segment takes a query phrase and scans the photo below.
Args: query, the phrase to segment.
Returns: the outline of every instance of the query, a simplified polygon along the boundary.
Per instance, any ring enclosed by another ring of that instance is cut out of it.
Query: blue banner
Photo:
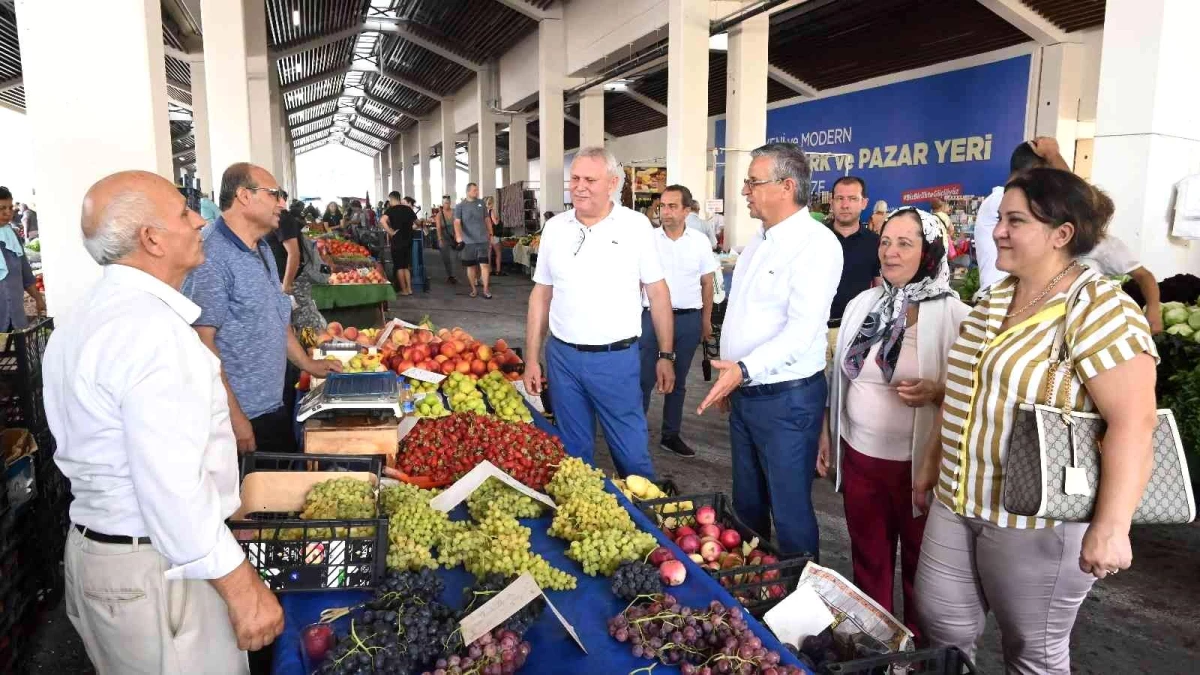
[[[814,193],[831,190],[834,180],[848,172],[865,180],[871,204],[883,198],[892,209],[900,205],[927,203],[931,197],[952,194],[985,195],[1007,179],[1010,153],[1023,139],[1031,58],[1026,55],[988,64],[767,110],[767,140],[798,142],[806,151],[839,155],[812,157]],[[716,145],[725,146],[725,119],[716,121]],[[723,152],[718,158],[718,185],[723,185]]]

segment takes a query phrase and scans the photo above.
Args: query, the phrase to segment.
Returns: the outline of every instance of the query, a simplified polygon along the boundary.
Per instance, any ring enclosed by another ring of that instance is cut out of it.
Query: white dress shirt
[[[681,237],[675,241],[667,235],[665,228],[654,229],[652,236],[670,293],[673,309],[702,309],[703,305],[701,278],[716,271],[719,267],[718,261],[712,252],[704,235],[689,228],[685,228]],[[649,307],[648,298],[643,290],[642,299],[643,307]]]
[[[1126,275],[1142,266],[1133,252],[1122,240],[1111,234],[1107,234],[1091,251],[1080,257],[1080,263],[1092,268],[1103,275],[1112,277]]]
[[[576,218],[574,208],[550,218],[543,229],[533,281],[553,288],[549,317],[550,332],[559,339],[574,344],[601,345],[641,336],[641,284],[650,284],[662,280],[664,276],[652,238],[653,229],[645,216],[623,206],[613,205],[611,213],[593,226],[585,226]]]
[[[979,271],[979,290],[984,290],[1004,279],[1008,274],[997,269],[996,264],[998,252],[993,236],[994,230],[1000,219],[999,210],[1004,191],[1004,187],[995,187],[991,193],[981,204],[978,211],[974,228],[975,249]]]
[[[200,308],[170,286],[135,268],[114,264],[105,267],[103,278],[69,315],[60,318],[46,348],[43,371],[45,404],[49,426],[58,444],[54,460],[70,482],[73,498],[69,512],[74,523],[105,534],[149,537],[154,548],[170,562],[167,579],[214,579],[226,575],[244,560],[244,553],[224,522],[239,506],[237,454],[219,362],[190,325],[200,314]]]
[[[717,245],[717,240],[715,228],[712,222],[703,220],[695,213],[690,213],[685,220],[685,225],[687,229],[696,231],[706,237],[709,247],[710,253]]]
[[[721,359],[745,364],[753,384],[767,384],[805,378],[824,371],[828,344],[828,322],[831,304],[840,281],[843,259],[841,246],[831,230],[812,219],[806,207],[767,230],[759,230],[737,260],[721,335]]]

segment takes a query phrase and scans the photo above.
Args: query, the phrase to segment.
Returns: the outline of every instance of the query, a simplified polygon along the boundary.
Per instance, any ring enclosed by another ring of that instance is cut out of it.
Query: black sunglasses
[[[286,191],[281,188],[246,187],[246,189],[253,191],[265,191],[277,200],[286,199]]]

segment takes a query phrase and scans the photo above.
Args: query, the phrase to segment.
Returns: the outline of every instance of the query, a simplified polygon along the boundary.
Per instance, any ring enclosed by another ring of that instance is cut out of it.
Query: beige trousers
[[[225,602],[207,580],[166,580],[164,574],[171,564],[151,546],[131,544],[106,544],[88,540],[72,526],[65,551],[66,613],[85,643],[86,651],[99,675],[178,674],[249,675],[247,653],[238,649]]]
[[[975,643],[983,631],[988,610],[994,612],[1000,627],[1006,672],[1011,675],[1070,675],[1070,636],[1078,610],[1096,578],[1081,571],[1078,564],[1082,540],[1088,524],[1067,522],[1052,528],[1025,530],[1000,527],[979,519],[960,517],[936,501],[928,516],[915,583],[915,595],[921,627],[933,646],[956,646],[974,659]]]

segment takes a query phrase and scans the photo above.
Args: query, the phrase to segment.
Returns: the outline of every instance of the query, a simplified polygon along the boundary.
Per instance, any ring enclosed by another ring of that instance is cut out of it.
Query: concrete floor
[[[1200,673],[1200,576],[1197,561],[1200,550],[1200,525],[1180,527],[1141,527],[1134,529],[1135,566],[1117,577],[1097,583],[1080,611],[1072,638],[1072,671],[1082,673]],[[516,347],[524,344],[526,301],[532,283],[522,276],[507,276],[493,280],[493,301],[468,297],[464,276],[456,287],[435,276],[431,291],[396,301],[393,315],[415,323],[427,314],[437,326],[461,326],[483,342],[503,337]],[[683,436],[697,451],[696,458],[685,459],[657,448],[657,436],[652,434],[652,454],[660,476],[674,480],[685,492],[731,491],[729,434],[725,420],[712,410],[701,418],[692,412],[707,391],[698,357],[692,368],[686,397]],[[60,607],[47,617],[38,637],[31,673],[92,673],[80,643]],[[823,564],[851,577],[849,546],[840,497],[826,481],[819,481],[813,495],[820,523]],[[989,620],[976,660],[981,673],[1002,673],[1000,637],[994,621]],[[661,419],[661,399],[657,397],[649,415],[650,429],[658,430]],[[601,441],[596,461],[607,471],[613,470],[607,451]],[[433,272],[440,272],[440,261],[431,259]]]

